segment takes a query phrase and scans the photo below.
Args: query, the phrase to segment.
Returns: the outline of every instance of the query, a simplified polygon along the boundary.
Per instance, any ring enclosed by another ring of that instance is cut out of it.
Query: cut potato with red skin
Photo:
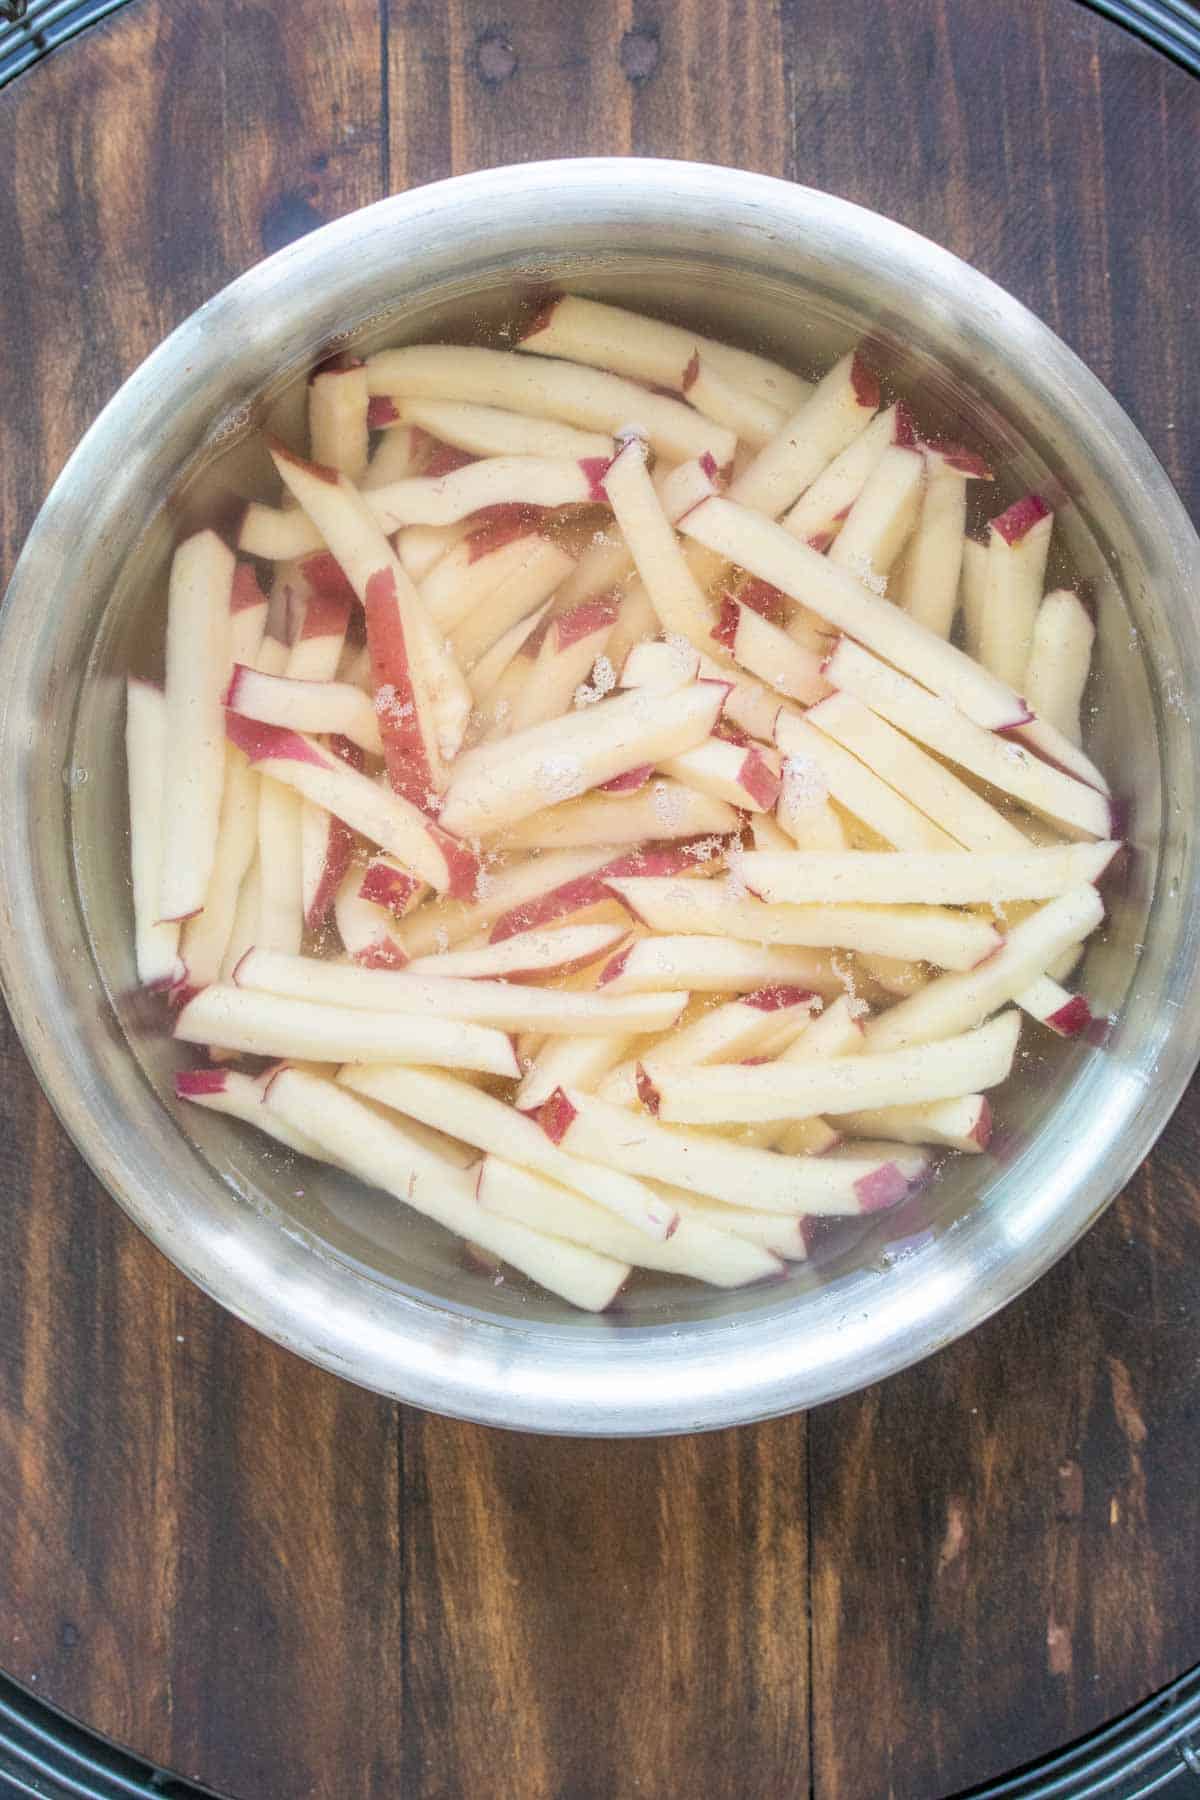
[[[1095,1024],[1088,994],[1065,988],[1105,912],[1099,888],[1120,850],[1107,782],[1080,740],[1095,624],[1069,586],[1043,593],[1056,520],[1042,495],[998,491],[983,544],[968,537],[968,482],[993,479],[978,452],[931,435],[921,395],[886,402],[864,349],[850,349],[813,384],[764,356],[603,302],[558,294],[492,346],[420,344],[331,360],[309,379],[306,445],[267,444],[283,488],[243,508],[238,547],[275,563],[269,594],[211,530],[179,544],[168,595],[166,693],[131,680],[127,716],[134,938],[139,979],[169,993],[175,1036],[205,1049],[209,1066],[179,1074],[177,1096],[380,1187],[458,1236],[491,1281],[515,1271],[584,1310],[602,1311],[640,1271],[731,1289],[780,1275],[821,1245],[811,1218],[871,1214],[908,1198],[939,1157],[986,1150],[1020,1041],[1036,1057]],[[273,1060],[261,1076],[229,1066],[247,1055]]]

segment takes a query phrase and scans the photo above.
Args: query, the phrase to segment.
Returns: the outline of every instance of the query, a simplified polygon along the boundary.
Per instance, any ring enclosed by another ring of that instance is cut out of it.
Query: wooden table
[[[623,1444],[524,1439],[419,1415],[347,1387],[259,1339],[192,1289],[132,1228],[65,1141],[4,1024],[0,1148],[0,1664],[35,1691],[147,1757],[243,1800],[552,1800],[940,1796],[1030,1759],[1135,1703],[1199,1657],[1200,1216],[1195,1088],[1140,1176],[1090,1237],[1029,1295],[972,1337],[890,1383],[810,1415],[701,1439]],[[1200,498],[1200,358],[1196,357],[1200,83],[1073,0],[511,0],[498,12],[476,0],[136,0],[0,93],[0,570],[7,572],[48,484],[101,402],[174,324],[267,249],[384,193],[479,165],[582,152],[668,154],[746,165],[812,183],[889,213],[955,250],[1015,291],[1070,341],[1131,411],[1193,507]]]

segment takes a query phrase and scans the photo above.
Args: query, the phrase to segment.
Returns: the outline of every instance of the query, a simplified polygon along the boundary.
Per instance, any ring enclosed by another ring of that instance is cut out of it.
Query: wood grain
[[[244,1800],[536,1800],[814,1794],[822,1800],[930,1800],[1027,1760],[1142,1698],[1200,1655],[1200,1507],[1193,1476],[1200,1352],[1200,1097],[1190,1095],[1148,1167],[1086,1242],[1008,1313],[916,1370],[810,1417],[705,1438],[623,1446],[520,1438],[400,1411],[298,1363],[219,1312],[134,1233],[64,1142],[5,1021],[0,1028],[0,1512],[0,1666],[144,1755]],[[224,280],[304,230],[391,190],[469,168],[558,154],[639,152],[737,163],[828,188],[912,224],[990,272],[1063,332],[1134,414],[1193,507],[1200,506],[1200,373],[1193,346],[1200,87],[1073,0],[601,0],[512,0],[501,13],[477,0],[209,0],[137,0],[0,94],[0,407],[0,573],[7,573],[41,496],[88,420],[147,350]]]

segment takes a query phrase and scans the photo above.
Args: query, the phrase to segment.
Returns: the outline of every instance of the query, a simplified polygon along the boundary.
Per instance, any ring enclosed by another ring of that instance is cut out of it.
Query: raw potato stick
[[[245,563],[235,566],[230,599],[230,664],[240,662],[255,665],[260,651],[267,623],[268,602],[260,587],[253,568]]]
[[[569,902],[556,909],[551,897],[587,880],[621,853],[616,845],[603,845],[590,849],[555,850],[522,858],[500,869],[487,868],[485,882],[477,882],[470,898],[423,908],[405,924],[405,941],[413,957],[452,947],[507,916],[515,929],[528,928],[516,921],[529,909],[528,925],[547,923],[578,908]],[[595,888],[584,886],[585,896],[594,897]],[[498,935],[513,935],[507,929]]]
[[[419,427],[440,441],[461,448],[478,457],[513,456],[609,460],[615,450],[611,434],[586,431],[548,419],[536,419],[517,412],[461,402],[444,402],[415,399],[404,402],[403,415],[405,422]]]
[[[997,808],[907,736],[848,693],[838,691],[808,713],[806,721],[878,773],[943,832],[947,849],[952,839],[968,850],[983,852],[1011,851],[1018,853],[1028,848],[1028,838]]]
[[[226,698],[226,707],[248,718],[305,733],[341,735],[362,748],[368,755],[383,756],[383,746],[374,707],[359,687],[329,679],[297,679],[266,674],[238,665],[234,670]]]
[[[603,1036],[668,1030],[676,1023],[688,1000],[683,991],[625,996],[518,986],[499,981],[422,976],[406,971],[369,970],[307,957],[287,957],[253,950],[238,964],[237,983],[243,989],[300,999],[313,1004],[377,1014],[480,1023],[507,1032],[535,1029],[551,1033]]]
[[[719,467],[730,460],[736,448],[735,434],[708,421],[681,402],[653,394],[620,377],[567,363],[457,345],[412,347],[378,352],[367,361],[370,392],[403,399],[424,398],[468,401],[558,420],[615,435],[633,421],[643,427],[656,452],[676,461],[711,453]]]
[[[546,1233],[552,1233],[634,1266],[691,1277],[719,1287],[731,1288],[781,1273],[777,1258],[738,1233],[720,1231],[704,1220],[678,1215],[678,1225],[668,1240],[655,1241],[602,1208],[544,1176],[489,1155],[482,1164],[477,1197],[484,1211]],[[778,1220],[780,1233],[799,1232],[798,1222]]]
[[[658,762],[694,747],[708,737],[720,713],[726,690],[721,684],[701,682],[649,704],[640,692],[622,695],[530,729],[501,742],[466,752],[457,760],[440,814],[445,830],[461,835],[494,830],[529,816],[548,803],[570,799],[641,764]]]
[[[371,1100],[412,1116],[427,1125],[450,1126],[456,1135],[486,1153],[500,1156],[524,1169],[535,1169],[614,1214],[640,1234],[659,1241],[668,1238],[678,1222],[677,1211],[634,1178],[567,1153],[553,1146],[534,1120],[468,1084],[435,1070],[380,1067],[342,1070],[338,1082]]]
[[[741,506],[774,518],[791,506],[801,492],[868,426],[879,404],[879,383],[857,351],[851,351],[832,368],[794,414],[783,423],[774,439],[764,447],[732,484],[729,496]]]
[[[906,416],[899,407],[893,406],[879,413],[845,450],[833,458],[780,521],[790,534],[820,550],[825,550],[836,536],[869,477],[889,445],[907,440],[911,435]]]
[[[525,611],[531,611],[546,594],[537,595],[537,570],[549,564],[548,553],[553,547],[547,538],[527,524],[510,534],[484,527],[463,536],[419,581],[418,592],[431,621],[443,632],[451,632],[492,596],[509,592],[507,584],[514,581],[522,593],[531,593]],[[562,551],[552,564],[557,579],[575,567]],[[498,599],[495,608],[506,611],[505,599]]]
[[[1030,709],[1009,687],[893,604],[867,591],[860,582],[769,520],[730,500],[715,498],[702,503],[680,523],[685,534],[729,558],[819,614],[824,619],[926,685],[986,730],[999,731],[1027,723]]]
[[[488,943],[475,948],[444,952],[417,959],[410,965],[413,974],[517,980],[545,974],[562,973],[587,964],[610,952],[627,933],[622,926],[597,924],[572,926],[522,933],[497,943]]]
[[[775,726],[775,741],[784,755],[784,793],[791,786],[824,797],[824,792],[893,847],[910,851],[952,849],[955,840],[864,763],[795,712],[783,710]]]
[[[424,581],[475,528],[472,521],[468,518],[446,526],[414,525],[397,532],[393,540],[395,550],[406,572],[421,591]],[[364,484],[363,492],[370,491]]]
[[[457,751],[470,712],[471,698],[464,680],[426,614],[416,592],[364,498],[345,477],[303,462],[276,444],[272,449],[273,460],[285,485],[316,524],[364,608],[377,703],[384,698],[380,726],[387,752],[390,778],[405,798],[421,806],[429,792],[439,790],[444,780],[443,759]]]
[[[558,546],[545,539],[539,540],[522,567],[500,584],[450,632],[450,648],[457,665],[469,672],[515,622],[525,617],[555,591],[573,566],[570,556]]]
[[[292,1069],[283,1069],[268,1088],[267,1105],[276,1116],[301,1129],[311,1128],[327,1154],[372,1187],[379,1187],[428,1217],[583,1309],[598,1311],[609,1305],[628,1276],[628,1265],[485,1212],[476,1199],[476,1176],[431,1153],[418,1136],[372,1109],[332,1082]]]
[[[1029,704],[1041,719],[1058,730],[1077,748],[1081,741],[1080,707],[1087,681],[1095,633],[1094,623],[1082,601],[1071,590],[1059,589],[1047,595],[1038,609],[1033,628],[1030,655],[1024,679]]]
[[[130,844],[136,965],[139,982],[150,988],[170,987],[182,978],[183,966],[179,956],[180,923],[159,919],[164,825],[164,772],[167,723],[163,693],[150,684],[132,677],[127,681],[126,750],[129,789]]]
[[[501,1031],[464,1021],[396,1013],[389,1016],[344,1005],[327,1005],[232,985],[212,984],[187,1002],[177,1017],[174,1035],[182,1041],[210,1045],[247,1054],[332,1062],[379,1061],[420,1061],[433,1056],[440,1065],[515,1077],[519,1072],[510,1038]]]
[[[425,461],[428,442],[426,434],[414,426],[401,422],[393,422],[381,438],[372,456],[361,485],[364,492],[390,484],[394,481],[408,478],[419,473]]]
[[[775,805],[780,789],[781,774],[779,760],[773,751],[712,737],[690,751],[660,760],[658,765],[662,773],[700,795],[751,812],[768,811]]]
[[[776,690],[785,697],[805,705],[812,705],[830,691],[822,670],[825,642],[820,651],[805,647],[750,607],[742,604],[731,593],[723,597],[719,618],[711,634],[737,665]]]
[[[690,1193],[757,1210],[796,1214],[849,1215],[878,1209],[895,1202],[907,1191],[908,1183],[891,1161],[869,1158],[835,1165],[827,1159],[784,1157],[702,1133],[672,1131],[645,1114],[637,1115],[574,1089],[558,1089],[542,1109],[540,1119],[546,1134],[573,1154],[584,1155],[618,1169],[672,1185]],[[758,1070],[720,1068],[682,1071],[681,1080],[755,1074]]]
[[[885,578],[909,537],[921,507],[926,467],[920,451],[913,447],[889,445],[870,474],[828,553],[830,562],[844,568],[873,588],[878,580]]]
[[[233,555],[215,532],[208,530],[186,539],[174,553],[168,590],[163,781],[162,842],[157,917],[164,921],[182,920],[202,908],[214,865],[225,763],[222,699],[229,680],[231,635],[230,599],[235,570]]]
[[[499,837],[505,850],[567,849],[619,844],[634,846],[648,840],[666,840],[726,836],[736,829],[739,821],[733,806],[680,781],[655,777],[651,770],[645,784],[633,792],[593,793],[535,814],[518,825],[504,828]]]
[[[803,988],[776,987],[757,991],[704,1012],[688,1026],[678,1028],[655,1043],[655,1060],[675,1066],[697,1066],[709,1063],[736,1061],[751,1055],[770,1054],[786,1046],[798,1033],[803,1033],[814,1008],[820,1004],[819,997]],[[602,1098],[628,1107],[638,1103],[638,1059],[633,1057],[613,1069],[596,1089]]]
[[[360,489],[366,511],[386,535],[416,526],[450,527],[489,507],[554,508],[602,503],[607,456],[593,459],[504,456],[479,460],[441,476],[412,476],[384,484],[375,482]],[[327,540],[321,521],[307,514],[254,502],[245,507],[237,542],[244,553],[270,560],[299,557],[318,551]]]
[[[926,472],[924,494],[913,535],[889,578],[888,594],[914,618],[941,638],[949,638],[957,611],[966,521],[967,479],[990,479],[990,472],[981,460],[962,450],[923,444]]]
[[[688,883],[645,877],[612,880],[607,884],[641,923],[654,932],[699,933],[773,946],[850,949],[927,960],[946,968],[969,969],[994,953],[1002,940],[985,920],[933,906],[904,907],[877,904],[769,905],[725,879]],[[754,852],[741,859],[753,865]]]
[[[1010,929],[1001,949],[983,965],[967,973],[943,975],[866,1025],[868,1048],[873,1052],[929,1043],[968,1030],[1026,989],[1065,950],[1090,934],[1104,918],[1103,903],[1094,887],[1085,886],[1048,903]]]
[[[241,752],[227,744],[224,782],[215,862],[203,909],[186,921],[178,944],[182,967],[179,978],[187,987],[200,987],[219,978],[232,935],[242,885],[255,858],[258,844],[259,783]]]
[[[1083,995],[1072,995],[1047,973],[1019,991],[1014,997],[1017,1003],[1023,1010],[1061,1037],[1076,1037],[1092,1023],[1093,1015],[1090,1004]]]
[[[893,1106],[838,1115],[836,1123],[846,1133],[855,1138],[883,1138],[909,1144],[940,1146],[976,1155],[988,1147],[992,1128],[992,1113],[987,1097],[982,1094],[971,1094],[954,1099],[907,1106]]]
[[[479,866],[472,852],[401,797],[344,763],[310,737],[247,720],[232,712],[225,716],[229,739],[246,753],[263,775],[292,787],[397,858],[437,890],[456,896],[474,891]]]
[[[302,1130],[289,1125],[280,1115],[271,1111],[265,1104],[263,1081],[232,1069],[199,1068],[179,1072],[175,1078],[175,1091],[177,1098],[188,1100],[205,1108],[249,1123],[289,1149],[317,1160],[330,1160],[324,1147]]]
[[[1014,688],[1023,682],[1029,661],[1034,624],[1044,590],[1044,578],[1054,516],[1039,495],[1028,494],[990,522],[988,533],[988,570],[979,655],[983,665]]]
[[[1107,797],[1016,744],[978,726],[967,715],[847,639],[842,639],[828,663],[828,676],[834,686],[846,690],[901,731],[1015,799],[1071,836],[1109,837],[1113,814]]]
[[[1081,885],[1098,882],[1119,846],[1115,841],[1030,849],[1018,854],[945,854],[851,852],[844,855],[744,853],[739,864],[741,878],[755,895],[769,903],[815,905],[928,903],[947,906],[994,904],[1053,898]]]
[[[868,1042],[868,1053],[857,1057],[769,1063],[752,1067],[721,1066],[681,1072],[646,1061],[647,1073],[657,1092],[660,1119],[684,1124],[720,1121],[750,1123],[949,1099],[997,1086],[1009,1075],[1018,1040],[1021,1016],[1015,1007],[974,1031],[933,1043],[877,1053]],[[816,1166],[829,1166],[827,1157]]]
[[[797,1217],[726,1206],[721,1203],[689,1195],[679,1194],[675,1202],[680,1214],[681,1225],[702,1226],[722,1234],[732,1234],[759,1249],[787,1261],[805,1261],[808,1255],[804,1219]]]
[[[960,598],[963,622],[963,645],[966,654],[976,662],[980,661],[984,627],[984,617],[988,602],[989,568],[988,547],[968,537],[963,541],[960,580]]]
[[[368,461],[368,394],[365,368],[359,364],[317,371],[310,379],[308,390],[310,453],[313,462],[335,468],[357,483],[366,475]]]
[[[362,895],[360,870],[350,866],[339,884],[333,900],[334,921],[344,949],[355,964],[370,968],[404,968],[408,962],[408,957],[395,931],[392,916],[386,909]]]
[[[823,995],[837,991],[838,983],[828,958],[802,948],[783,948],[762,944],[731,942],[721,936],[701,936],[691,933],[640,938],[606,964],[599,978],[603,991],[616,995],[646,995],[688,989],[695,992],[737,994],[763,985],[806,986]]]
[[[516,733],[566,713],[605,649],[618,613],[613,600],[593,599],[552,617],[522,691],[517,695],[508,723],[509,733]]]
[[[234,971],[242,959],[253,946],[258,929],[261,898],[261,877],[257,852],[257,809],[255,815],[255,833],[256,841],[253,859],[240,887],[233,922],[218,976],[222,982],[231,982]]]
[[[794,411],[811,393],[810,384],[763,357],[645,315],[573,295],[563,295],[541,308],[517,344],[519,350],[609,369],[637,381],[688,391],[693,359],[710,363],[729,384],[780,410]]]
[[[567,1085],[592,1092],[614,1066],[622,1061],[632,1040],[617,1033],[604,1037],[575,1037],[553,1036],[546,1039],[532,1058],[514,1097],[514,1105],[523,1112],[536,1111],[557,1087]]]
[[[634,437],[626,442],[606,474],[605,485],[611,507],[664,633],[677,635],[701,648],[713,648],[714,615],[705,594],[690,571],[673,527],[663,510],[646,467],[646,446]]]
[[[552,601],[546,599],[531,613],[506,630],[466,674],[477,709],[485,706],[524,646],[534,635],[549,611]]]

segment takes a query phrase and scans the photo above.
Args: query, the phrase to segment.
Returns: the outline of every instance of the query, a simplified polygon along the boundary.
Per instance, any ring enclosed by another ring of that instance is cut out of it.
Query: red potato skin
[[[359,891],[359,897],[384,907],[397,919],[403,918],[420,883],[416,877],[374,862],[366,869]]]
[[[878,409],[880,402],[880,388],[878,376],[857,350],[853,357],[850,373],[850,380],[857,404],[862,408],[873,412]]]
[[[790,616],[790,606],[787,598],[780,589],[760,578],[752,577],[744,581],[736,594],[723,596],[722,613],[723,619],[726,599],[730,599],[749,608],[776,626],[784,627]]]
[[[899,401],[896,408],[892,443],[897,446],[916,449],[919,442],[912,414],[905,402]]]
[[[235,569],[231,588],[230,605],[231,612],[236,613],[257,606],[267,604],[267,598],[260,585],[254,567],[247,563],[239,563]]]
[[[759,803],[765,811],[770,811],[776,803],[781,787],[781,779],[757,748],[752,748],[747,753],[739,772],[739,782],[749,796]]]
[[[579,459],[579,465],[589,485],[589,499],[592,503],[607,505],[609,500],[603,483],[614,458],[588,457]]]
[[[563,296],[559,294],[552,294],[539,305],[519,334],[520,341],[525,341],[548,327],[554,312]]]
[[[557,648],[561,653],[584,638],[615,624],[618,611],[618,601],[613,595],[587,599],[553,621]]]
[[[340,481],[339,472],[326,465],[321,464],[301,456],[292,450],[279,439],[269,434],[266,438],[266,446],[271,455],[303,469],[312,477],[323,481],[332,486],[338,486]]]
[[[910,1184],[894,1163],[888,1163],[854,1183],[855,1189],[863,1214],[889,1209],[908,1194]]]
[[[437,478],[448,474],[481,460],[473,454],[435,439],[431,438],[428,459],[422,472],[426,478]]]
[[[367,422],[369,430],[383,429],[395,423],[401,415],[394,402],[387,395],[370,396],[368,401]]]
[[[579,877],[513,909],[495,922],[489,935],[489,942],[498,943],[523,931],[547,924],[559,917],[610,896],[607,882],[612,879],[641,874],[672,876],[695,866],[694,843],[666,848],[649,847],[619,857],[588,875]]]
[[[368,580],[364,607],[377,717],[383,741],[388,778],[394,790],[421,810],[428,812],[435,783],[418,713],[404,628],[400,615],[393,569],[377,570]],[[390,704],[382,698],[389,690],[393,697]]]
[[[796,986],[773,985],[760,988],[741,997],[742,1003],[762,1011],[771,1012],[789,1009],[796,1006],[811,1006],[817,997],[813,991]]]
[[[1040,520],[1050,516],[1051,509],[1037,493],[1030,493],[1017,501],[1005,511],[990,521],[990,528],[998,533],[1006,543],[1012,546],[1019,542]]]
[[[305,926],[311,931],[318,930],[325,923],[336,892],[348,868],[355,846],[355,835],[342,820],[330,814],[324,866],[315,892],[305,914]]]
[[[946,465],[970,479],[994,480],[993,472],[982,456],[959,443],[942,439],[932,439],[922,441],[922,447],[929,453],[936,456]]]
[[[410,960],[399,945],[392,940],[382,940],[366,949],[352,954],[352,961],[360,966],[377,969],[403,969]]]
[[[991,1107],[986,1097],[984,1097],[978,1122],[971,1136],[981,1149],[986,1149],[991,1139],[993,1124],[993,1117]]]
[[[320,596],[323,600],[344,602],[348,618],[356,602],[356,596],[340,565],[328,550],[313,552],[300,563],[300,572],[308,583],[314,596]]]
[[[228,708],[225,713],[226,735],[229,741],[244,752],[251,763],[275,759],[305,762],[321,767],[325,766],[323,760],[305,741],[301,735],[286,728],[273,726],[249,719]]]
[[[550,1141],[556,1145],[560,1144],[577,1115],[574,1107],[561,1087],[555,1089],[543,1104],[537,1114],[538,1121]]]
[[[725,593],[722,598],[720,611],[717,622],[711,632],[712,638],[732,655],[735,644],[740,614],[738,600],[731,594]]]
[[[192,1098],[224,1092],[227,1084],[226,1072],[222,1069],[193,1069],[178,1072],[175,1077],[175,1093],[178,1098]]]
[[[468,565],[524,536],[536,534],[546,514],[546,508],[530,503],[512,502],[479,509],[472,515],[473,527],[466,539]]]
[[[660,1107],[660,1098],[657,1090],[643,1065],[639,1063],[636,1072],[636,1087],[639,1100],[646,1110],[654,1116],[658,1115]]]
[[[1077,995],[1044,1020],[1047,1026],[1063,1037],[1076,1037],[1088,1029],[1093,1019],[1092,1010],[1085,996]]]
[[[643,764],[635,767],[599,785],[596,791],[607,793],[625,793],[638,791],[648,783],[655,773],[655,764]]]
[[[597,987],[605,985],[616,979],[623,971],[631,954],[632,946],[627,946],[611,958],[604,966],[597,979]],[[641,1079],[643,1072],[639,1068],[639,1094]]]

